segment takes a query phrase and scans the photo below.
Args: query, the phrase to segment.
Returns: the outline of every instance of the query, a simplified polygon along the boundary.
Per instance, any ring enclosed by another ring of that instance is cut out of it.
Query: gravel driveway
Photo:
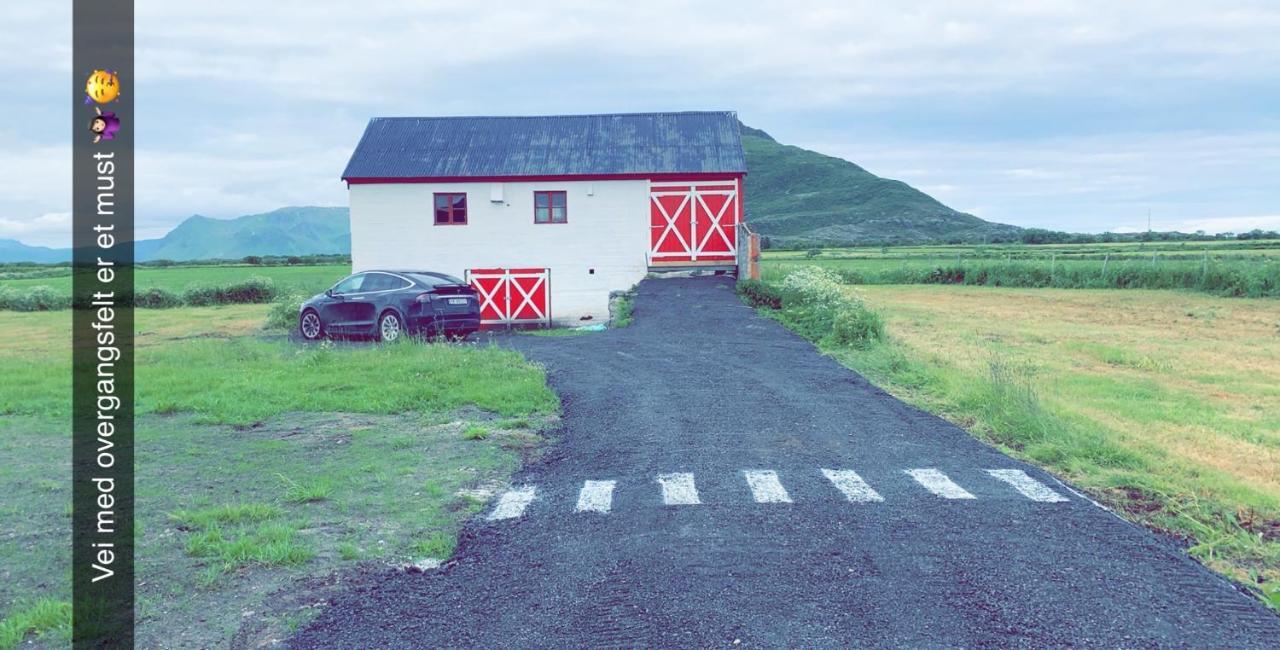
[[[545,366],[565,408],[557,445],[517,476],[511,489],[465,528],[453,562],[437,572],[370,574],[291,641],[295,647],[850,647],[1096,646],[1113,647],[1277,647],[1280,617],[1185,556],[1172,542],[1122,521],[1040,471],[1006,457],[941,419],[903,404],[739,302],[727,278],[647,280],[639,286],[632,327],[590,335],[554,338],[513,336],[500,339]]]

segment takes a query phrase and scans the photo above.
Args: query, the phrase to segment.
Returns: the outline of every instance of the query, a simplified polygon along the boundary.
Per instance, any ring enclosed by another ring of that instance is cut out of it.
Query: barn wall
[[[648,181],[638,180],[618,181],[573,181],[502,183],[502,202],[491,201],[493,183],[458,183],[352,184],[350,190],[353,271],[377,268],[420,268],[463,276],[467,269],[502,267],[549,267],[552,319],[560,324],[577,324],[586,315],[597,321],[607,320],[609,291],[628,289],[645,276],[649,234]],[[457,226],[433,225],[433,194],[437,192],[466,192],[468,197],[468,224]],[[538,189],[566,191],[568,224],[534,224],[533,192]]]

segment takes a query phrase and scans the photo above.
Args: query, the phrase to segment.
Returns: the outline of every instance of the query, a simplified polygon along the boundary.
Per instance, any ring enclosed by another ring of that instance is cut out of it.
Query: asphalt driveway
[[[453,562],[439,571],[371,575],[290,641],[296,647],[848,647],[1100,646],[1111,647],[1277,647],[1280,617],[1185,556],[1169,541],[1122,521],[1045,474],[983,445],[955,426],[896,400],[738,301],[727,278],[648,280],[639,286],[632,327],[575,338],[505,337],[503,341],[545,365],[565,408],[558,442],[545,457],[516,476],[512,489],[465,529]]]

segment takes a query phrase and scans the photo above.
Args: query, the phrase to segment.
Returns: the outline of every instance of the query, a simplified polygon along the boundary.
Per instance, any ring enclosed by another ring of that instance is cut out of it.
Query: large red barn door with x
[[[734,179],[725,181],[685,182],[651,182],[650,188],[651,235],[650,258],[652,263],[694,262],[734,262],[736,258],[736,227],[741,218],[739,182]]]
[[[467,272],[468,282],[479,294],[482,326],[492,326],[518,324],[550,324],[549,270],[544,268],[507,269],[503,268],[472,269]]]

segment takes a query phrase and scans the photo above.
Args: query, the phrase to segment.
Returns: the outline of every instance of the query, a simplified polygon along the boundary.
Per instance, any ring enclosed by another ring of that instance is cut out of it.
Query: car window
[[[353,275],[341,281],[333,287],[332,292],[336,294],[345,294],[354,293],[362,290],[362,286],[367,275],[362,273]]]
[[[386,274],[378,273],[369,273],[361,288],[362,292],[382,291],[390,288],[389,283],[392,278]]]

